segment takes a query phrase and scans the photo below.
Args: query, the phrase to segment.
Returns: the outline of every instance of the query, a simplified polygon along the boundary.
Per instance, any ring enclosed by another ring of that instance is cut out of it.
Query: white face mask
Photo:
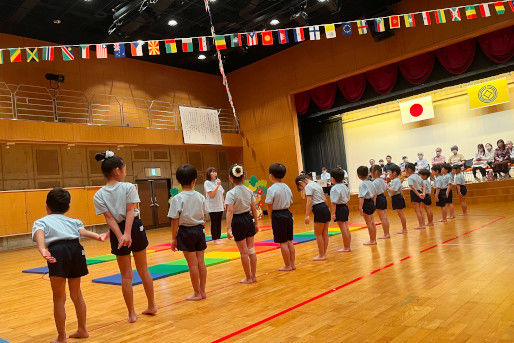
[[[455,156],[457,154],[457,150],[452,150],[452,152]]]

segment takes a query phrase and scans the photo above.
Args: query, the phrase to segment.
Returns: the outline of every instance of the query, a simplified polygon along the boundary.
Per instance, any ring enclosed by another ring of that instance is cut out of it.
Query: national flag
[[[207,37],[199,37],[198,40],[199,51],[200,51],[204,52],[208,50],[208,48]]]
[[[0,64],[3,64],[3,51],[4,50],[0,49]]]
[[[423,12],[422,11],[422,15],[423,21],[425,26],[427,26],[431,25],[431,19],[430,12],[425,12],[427,11]]]
[[[384,32],[385,30],[385,23],[383,19],[384,18],[377,18],[379,19],[375,19],[375,31],[378,32]]]
[[[283,29],[279,30],[278,29],[278,34],[279,40],[278,38],[279,44],[285,44],[289,43],[289,39],[288,35],[287,30]]]
[[[508,3],[512,11],[514,12],[514,0],[509,0]]]
[[[501,79],[495,80],[482,83],[467,87],[468,95],[470,103],[470,108],[475,109],[499,104],[509,102],[509,94],[508,83],[506,77]]]
[[[498,2],[494,2],[494,6],[496,11],[498,15],[503,15],[505,12],[505,8],[502,1]]]
[[[295,42],[300,42],[305,40],[304,31],[304,29],[302,28],[296,28],[294,29],[293,30],[293,34]]]
[[[88,45],[80,45],[81,51],[81,58],[84,59],[89,59],[90,57],[90,46]]]
[[[253,46],[258,45],[258,34],[255,32],[251,32],[247,33],[247,45],[249,46]]]
[[[26,52],[27,62],[39,62],[38,51],[38,49],[37,48],[29,49],[31,48],[26,48]]]
[[[143,52],[142,48],[144,43],[141,41],[135,41],[137,42],[132,42],[130,43],[131,51],[131,55],[134,56],[143,56]]]
[[[154,40],[152,41],[148,41],[148,45],[149,55],[160,55],[160,50],[159,41]]]
[[[237,33],[239,34],[231,34],[230,37],[231,43],[231,47],[241,47],[242,45],[242,38],[241,33]]]
[[[436,17],[436,22],[437,24],[441,24],[446,23],[446,19],[444,11],[444,9],[440,10],[434,11],[435,19]]]
[[[490,14],[489,4],[480,4],[479,7],[480,12],[482,17],[488,17],[492,14]]]
[[[53,61],[54,57],[54,47],[45,46],[47,47],[43,47],[42,56],[43,60],[46,61]]]
[[[182,51],[185,52],[191,52],[194,50],[193,45],[192,38],[186,38],[182,39]]]
[[[404,17],[405,25],[408,29],[410,27],[414,27],[416,26],[415,19],[415,15],[413,14],[405,14]]]
[[[401,28],[400,27],[401,25],[399,16],[397,15],[393,16],[390,16],[389,19],[389,24],[391,29]]]
[[[21,52],[20,48],[15,48],[13,49],[9,49],[10,53],[10,59],[11,63],[14,63],[21,62]]]
[[[452,17],[452,21],[461,21],[461,17],[460,13],[459,8],[450,8],[450,12]],[[436,17],[437,19],[437,16]]]
[[[432,100],[431,95],[426,97],[420,98],[405,102],[400,102],[400,110],[403,124],[406,124],[433,118],[435,117],[434,112]]]
[[[115,43],[114,46],[114,56],[117,58],[122,58],[126,57],[125,49],[125,45],[122,43]]]
[[[368,32],[368,26],[366,20],[358,20],[357,23],[358,31],[360,35],[367,34]]]
[[[262,41],[262,45],[273,45],[273,36],[272,31],[263,31],[261,34]]]
[[[317,26],[310,26],[309,29],[309,39],[312,40],[320,40],[320,30],[319,26],[315,25]]]
[[[176,40],[174,39],[167,39],[169,40],[165,40],[165,43],[166,53],[177,53],[177,47]]]
[[[465,9],[467,19],[469,20],[477,18],[477,14],[475,8],[475,6],[466,6]]]
[[[96,55],[97,59],[105,59],[108,57],[107,54],[107,45],[105,44],[96,44]]]
[[[331,39],[336,37],[337,33],[336,35],[335,25],[333,24],[328,24],[324,25],[324,26],[326,37],[327,39]]]
[[[227,47],[225,37],[224,35],[216,35],[214,39],[215,43],[216,49],[220,50],[228,48]]]
[[[342,24],[342,29],[343,35],[350,36],[352,35],[352,24],[349,22]]]
[[[74,60],[73,49],[71,46],[61,46],[61,50],[63,61],[72,61]]]

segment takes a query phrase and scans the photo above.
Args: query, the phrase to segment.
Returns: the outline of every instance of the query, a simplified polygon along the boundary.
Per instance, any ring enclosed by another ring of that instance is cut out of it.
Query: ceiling
[[[76,44],[177,38],[210,35],[210,23],[202,0],[133,0],[129,1],[115,0],[1,0],[0,7],[3,19],[0,25],[1,32],[48,41],[58,44]],[[390,5],[402,0],[235,0],[210,0],[210,5],[217,34],[244,32],[269,28],[275,29],[350,20],[367,17],[386,11]],[[170,54],[162,54],[164,47],[161,45],[161,56],[136,57],[146,61],[214,74],[219,74],[218,65],[214,48],[211,45],[205,60],[198,60],[198,52]],[[222,52],[226,72],[233,71],[292,46],[293,44],[283,45],[230,48]],[[107,33],[113,22],[114,9],[120,9],[127,5],[137,7],[112,34]],[[142,13],[138,10],[142,2],[153,2]],[[293,19],[293,15],[303,11],[307,14],[307,20],[300,16]],[[278,19],[281,23],[272,27],[269,22],[273,19]],[[177,20],[178,26],[168,26],[168,20]],[[53,20],[60,20],[61,24],[55,24]]]

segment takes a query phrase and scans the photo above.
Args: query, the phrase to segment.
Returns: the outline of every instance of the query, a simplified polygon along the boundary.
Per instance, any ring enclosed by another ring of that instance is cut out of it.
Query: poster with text
[[[199,144],[222,145],[222,140],[218,114],[218,110],[212,109],[190,107],[180,106],[179,109],[182,127],[184,142],[184,144]]]

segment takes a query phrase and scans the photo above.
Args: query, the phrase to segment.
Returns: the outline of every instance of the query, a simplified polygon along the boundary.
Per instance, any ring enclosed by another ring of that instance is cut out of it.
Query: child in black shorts
[[[67,342],[65,324],[66,314],[65,310],[66,294],[66,280],[68,280],[69,291],[77,314],[78,327],[77,331],[68,337],[72,338],[88,338],[89,334],[86,327],[86,305],[82,296],[80,285],[81,277],[88,274],[84,249],[79,241],[80,236],[102,241],[106,240],[106,234],[99,235],[85,229],[81,221],[67,217],[63,215],[69,210],[71,197],[69,192],[61,188],[55,188],[47,194],[46,207],[48,215],[34,222],[32,232],[32,238],[37,244],[40,253],[47,261],[54,302],[54,316],[58,337],[52,342]]]
[[[279,271],[291,271],[296,269],[295,262],[295,248],[293,242],[293,227],[294,223],[292,214],[289,209],[293,202],[292,197],[292,193],[290,189],[282,180],[286,174],[286,168],[283,164],[275,163],[269,167],[269,178],[273,185],[267,191],[265,202],[268,206],[269,213],[271,214],[271,218],[274,242],[280,244],[282,256],[284,261],[284,266],[279,269]]]
[[[441,207],[442,218],[439,222],[446,222],[447,218],[448,204],[446,196],[447,188],[448,186],[446,182],[446,177],[441,174],[442,169],[440,165],[435,165],[431,167],[432,171],[432,174],[435,178],[434,187],[435,185],[435,192],[434,197],[436,201],[436,206]]]
[[[447,185],[446,195],[446,199],[448,206],[448,219],[455,219],[455,211],[453,203],[453,194],[454,178],[451,165],[447,163],[446,163],[441,166],[441,175],[445,177],[445,179],[444,184]]]
[[[404,234],[408,233],[405,214],[404,215],[404,210],[406,206],[404,198],[402,194],[402,183],[399,177],[401,174],[401,170],[399,166],[393,165],[390,169],[390,176],[391,180],[387,186],[388,192],[391,197],[392,209],[396,211],[400,219],[402,226],[402,231],[396,233],[400,234]]]
[[[431,188],[432,188],[429,177],[430,177],[431,173],[428,169],[423,169],[418,172],[422,179],[426,189],[425,196],[422,200],[422,206],[425,211],[427,215],[427,222],[428,220],[427,226],[434,226],[433,219],[433,213],[431,209],[432,202],[431,197]]]
[[[349,215],[349,209],[347,204],[350,199],[350,192],[347,186],[343,183],[344,179],[344,170],[341,168],[336,168],[331,171],[331,177],[332,187],[330,193],[332,220],[338,224],[342,235],[343,243],[343,247],[337,251],[342,252],[351,252],[351,234],[350,234],[348,221]]]
[[[257,282],[256,275],[257,258],[254,246],[254,235],[258,232],[257,211],[254,203],[255,199],[252,191],[243,184],[245,176],[245,172],[242,165],[234,164],[229,168],[229,179],[234,186],[226,195],[225,202],[227,209],[226,221],[227,223],[227,236],[235,239],[240,255],[241,261],[246,277],[239,282],[246,284]]]
[[[423,180],[420,175],[415,173],[415,165],[411,163],[407,163],[405,167],[405,172],[408,177],[408,183],[410,190],[410,196],[418,221],[418,226],[414,229],[422,229],[426,228],[421,206],[426,194],[426,188]]]
[[[172,237],[171,248],[174,252],[178,250],[182,251],[189,267],[189,272],[194,294],[185,300],[198,301],[206,298],[206,286],[207,270],[204,257],[204,252],[207,247],[205,237],[205,231],[204,226],[207,213],[205,207],[205,197],[194,189],[197,177],[197,171],[194,166],[187,164],[179,167],[176,172],[176,178],[182,187],[182,191],[172,198],[168,215],[172,220]]]
[[[467,215],[467,204],[466,200],[467,188],[465,184],[465,179],[464,175],[461,170],[461,166],[459,165],[455,165],[453,166],[452,167],[452,172],[454,176],[454,184],[461,203],[461,207],[463,212],[463,215]]]
[[[359,178],[362,182],[359,186],[359,190],[358,194],[359,200],[359,210],[361,215],[366,222],[370,239],[368,242],[363,243],[363,245],[376,245],[376,227],[373,215],[376,209],[375,206],[376,197],[377,193],[372,181],[368,180],[369,171],[366,166],[360,166],[357,170],[357,174]]]
[[[102,172],[108,181],[94,196],[94,205],[97,216],[103,214],[110,229],[108,234],[110,237],[111,253],[116,256],[122,279],[122,292],[128,312],[128,322],[133,323],[138,319],[134,308],[133,291],[132,287],[133,273],[130,255],[132,252],[137,271],[142,281],[146,295],[148,307],[141,313],[147,315],[155,315],[157,311],[154,299],[153,281],[147,266],[147,251],[148,241],[144,227],[139,217],[139,211],[136,206],[140,201],[136,187],[132,183],[124,182],[126,175],[126,166],[122,158],[113,154],[112,150],[95,155],[96,160],[102,162],[101,167]]]

